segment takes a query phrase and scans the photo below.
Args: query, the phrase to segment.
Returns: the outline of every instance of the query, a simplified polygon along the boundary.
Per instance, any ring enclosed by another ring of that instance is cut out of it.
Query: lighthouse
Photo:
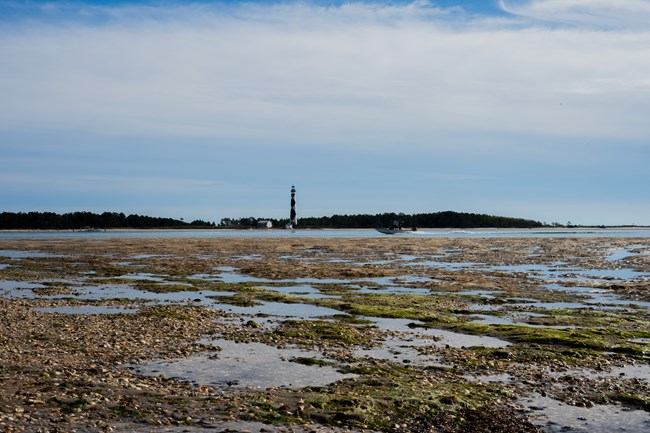
[[[295,195],[296,193],[295,186],[292,185],[291,190],[291,199],[290,203],[291,207],[290,212],[290,220],[288,226],[288,228],[292,228],[296,226],[297,226],[297,222],[296,203]]]

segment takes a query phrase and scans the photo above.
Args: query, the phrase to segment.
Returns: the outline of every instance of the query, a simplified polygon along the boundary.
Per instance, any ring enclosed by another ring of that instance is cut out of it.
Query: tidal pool
[[[562,372],[555,372],[549,371],[548,374],[555,377],[567,376],[578,377],[584,377],[592,379],[601,378],[639,379],[646,382],[650,382],[650,365],[644,364],[631,364],[629,365],[615,367],[607,371],[595,371],[587,369],[575,369]]]
[[[429,339],[408,338],[388,337],[379,347],[371,348],[358,349],[353,352],[354,356],[361,358],[369,358],[386,360],[404,364],[411,364],[423,366],[430,366],[451,367],[450,365],[442,363],[439,357],[432,355],[424,355],[417,350],[417,347],[421,347],[430,345],[434,342]]]
[[[282,317],[300,319],[308,319],[338,315],[343,314],[339,311],[334,309],[306,304],[293,304],[270,302],[262,302],[258,305],[249,307],[243,307],[234,305],[222,304],[218,304],[208,305],[209,308],[217,309],[229,312],[247,315],[265,315]]]
[[[481,314],[474,314],[470,316],[477,318],[470,323],[494,325],[512,325],[537,328],[558,329],[564,329],[575,328],[575,326],[551,326],[531,324],[520,320],[532,316],[527,314],[517,314],[513,316],[497,316]]]
[[[219,274],[195,274],[190,277],[191,278],[213,281],[217,281],[230,284],[247,283],[283,283],[306,284],[316,284],[320,283],[329,284],[342,284],[347,283],[351,280],[337,279],[299,278],[274,280],[266,278],[253,277],[236,272],[237,268],[227,266],[229,267],[219,267],[215,269]]]
[[[283,294],[299,296],[304,297],[308,297],[314,299],[323,298],[329,296],[324,295],[317,289],[310,285],[300,284],[301,285],[289,286],[260,286],[260,288],[271,291]]]
[[[633,245],[626,248],[622,248],[613,250],[612,249],[606,258],[607,260],[614,261],[622,260],[629,257],[635,257],[639,256],[648,255],[648,253],[638,252],[632,250],[646,249],[650,248],[646,245]]]
[[[156,362],[144,365],[131,366],[137,373],[152,376],[161,375],[165,377],[181,379],[198,385],[227,386],[265,388],[276,387],[299,388],[310,386],[322,386],[340,380],[355,377],[355,375],[339,373],[335,367],[315,365],[309,366],[291,361],[297,359],[313,359],[324,360],[318,352],[296,349],[280,349],[260,343],[236,343],[228,340],[218,339],[205,342],[219,346],[222,349],[212,354],[202,354],[184,359]]]
[[[354,290],[357,293],[371,293],[394,294],[401,294],[420,295],[424,296],[432,294],[431,290],[424,288],[417,288],[407,287],[395,285],[396,286],[364,286]]]
[[[169,254],[140,254],[130,257],[133,259],[139,260],[143,259],[156,258],[176,258],[180,257],[175,255]]]
[[[409,335],[415,340],[422,340],[424,343],[414,343],[418,345],[432,345],[442,347],[446,346],[459,348],[477,346],[497,348],[511,345],[511,343],[494,337],[470,335],[439,329],[435,329],[420,327],[421,322],[414,321],[407,319],[398,319],[362,317],[374,323],[382,330],[401,332]]]
[[[211,304],[215,301],[209,297],[214,296],[232,296],[233,292],[207,291],[191,291],[169,292],[159,293],[135,289],[129,285],[115,284],[105,285],[78,287],[74,287],[74,294],[42,296],[45,298],[53,299],[70,298],[89,300],[126,299],[136,301],[143,301],[155,303],[194,303]]]
[[[590,408],[583,408],[564,404],[556,400],[538,395],[533,395],[518,402],[528,408],[527,414],[530,420],[548,433],[613,433],[617,432],[634,433],[647,433],[650,429],[650,414],[641,410],[632,410],[616,405],[597,405]]]
[[[157,282],[166,282],[165,278],[148,273],[131,273],[123,275],[115,277],[117,279],[136,280],[141,280]]]
[[[35,298],[36,296],[32,290],[33,289],[41,289],[47,287],[42,284],[29,282],[10,280],[2,280],[0,283],[0,289],[2,292],[2,296],[8,298]]]
[[[7,257],[14,260],[18,259],[31,258],[37,258],[60,257],[65,257],[64,255],[49,253],[38,251],[9,250],[0,250],[0,257]]]

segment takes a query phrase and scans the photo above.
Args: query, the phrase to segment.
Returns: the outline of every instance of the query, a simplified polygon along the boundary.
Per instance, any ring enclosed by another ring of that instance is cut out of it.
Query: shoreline
[[[0,426],[11,431],[82,431],[96,433],[141,428],[152,432],[183,428],[193,433],[245,429],[250,421],[260,422],[266,432],[375,432],[435,431],[444,428],[461,433],[470,433],[478,427],[506,433],[536,433],[552,414],[525,405],[537,395],[563,403],[564,412],[585,406],[610,411],[612,402],[625,407],[630,419],[645,421],[650,410],[650,338],[650,293],[646,290],[650,271],[650,245],[639,245],[638,240],[611,238],[421,238],[388,236],[371,238],[275,238],[176,238],[22,239],[0,239],[6,265],[0,268],[0,337],[4,348],[0,353]],[[308,368],[316,376],[327,367],[355,375],[318,387],[244,387],[245,369],[227,385],[218,373],[224,342],[243,349],[255,343],[280,351],[295,347],[319,353],[300,359],[285,355],[287,372]],[[190,370],[204,372],[197,380],[168,368],[176,364],[197,361]],[[154,364],[158,372],[151,377],[128,367]],[[460,419],[472,419],[474,423],[463,428]],[[635,308],[614,308],[632,302]]]
[[[290,229],[280,228],[229,228],[225,227],[211,228],[206,227],[204,228],[112,228],[91,230],[75,229],[0,229],[0,233],[90,233],[113,232],[151,232],[155,231],[164,232],[172,231],[185,232],[209,231],[216,232],[222,231],[261,232],[280,232],[303,231],[373,231],[377,229],[373,228],[341,228],[299,227]],[[536,230],[553,232],[554,231],[559,231],[604,230],[602,231],[615,230],[646,230],[650,229],[650,225],[646,226],[630,225],[625,225],[621,226],[590,226],[568,227],[536,227],[506,228],[492,227],[464,228],[456,227],[436,228],[418,227],[418,231],[525,231]]]

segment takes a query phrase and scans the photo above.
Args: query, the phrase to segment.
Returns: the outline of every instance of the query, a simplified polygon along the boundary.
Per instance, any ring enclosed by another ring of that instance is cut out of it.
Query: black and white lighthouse
[[[291,204],[290,216],[289,227],[292,228],[297,226],[297,222],[296,203],[295,195],[296,193],[295,186],[292,185],[291,190],[291,200],[290,204]]]

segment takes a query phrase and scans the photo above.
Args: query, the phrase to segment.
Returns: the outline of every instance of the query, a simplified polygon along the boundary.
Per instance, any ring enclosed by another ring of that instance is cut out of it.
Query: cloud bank
[[[302,3],[264,4],[162,3],[92,6],[81,3],[0,3],[0,169],[4,188],[0,200],[16,210],[32,209],[35,202],[44,210],[94,209],[146,213],[146,209],[195,209],[194,218],[210,219],[217,202],[230,209],[221,216],[283,215],[288,185],[298,184],[306,215],[387,211],[422,212],[450,209],[512,215],[549,220],[584,222],[606,222],[647,223],[650,121],[650,30],[645,19],[648,1],[502,1],[506,14],[478,15],[421,2],[398,5],[359,3],[325,6]],[[563,218],[560,209],[570,209],[572,214]]]
[[[613,1],[607,0],[500,0],[500,5],[503,10],[516,15],[533,19],[574,25],[615,29],[643,29],[648,30],[650,26],[650,0],[617,0]]]
[[[464,17],[458,10],[442,10],[423,3],[395,6],[357,3],[330,8],[301,4],[220,6],[210,5],[92,8],[75,12],[88,18],[0,27],[0,92],[5,100],[0,107],[0,128],[28,127],[92,131],[97,133],[153,136],[168,135],[295,144],[312,138],[323,143],[389,144],[400,141],[427,146],[431,138],[462,133],[528,133],[558,136],[641,138],[650,134],[644,113],[648,112],[650,85],[650,32],[610,32],[532,27],[495,29],[494,21]],[[507,4],[507,10],[519,13],[561,10],[554,1]]]

